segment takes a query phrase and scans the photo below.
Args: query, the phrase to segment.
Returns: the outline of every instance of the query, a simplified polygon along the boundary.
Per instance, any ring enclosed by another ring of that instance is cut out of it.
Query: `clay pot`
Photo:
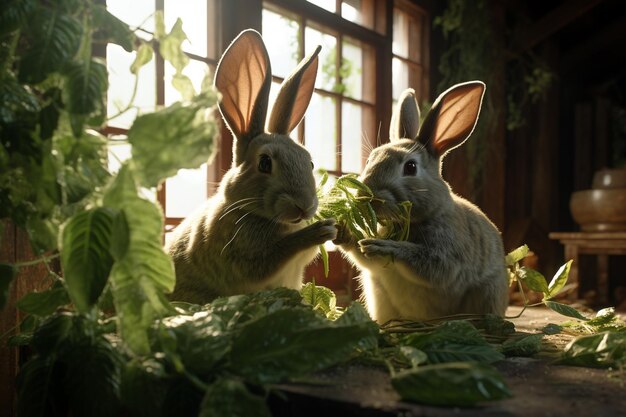
[[[570,200],[570,208],[573,218],[580,226],[583,231],[592,232],[601,232],[626,231],[626,186],[622,188],[595,189],[578,191],[573,193]],[[611,177],[611,179],[616,178],[616,182],[620,177]],[[602,178],[609,178],[605,176],[599,176]]]
[[[613,189],[626,188],[626,169],[622,168],[623,169],[603,169],[595,172],[593,177],[592,184],[592,189]]]

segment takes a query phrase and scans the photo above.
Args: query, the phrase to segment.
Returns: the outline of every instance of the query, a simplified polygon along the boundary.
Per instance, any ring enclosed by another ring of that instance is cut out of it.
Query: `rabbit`
[[[471,134],[478,119],[486,84],[479,81],[472,81],[453,86],[439,96],[419,129],[419,109],[412,88],[404,91],[393,114],[390,130],[391,142],[380,146],[372,151],[359,180],[371,188],[375,198],[372,205],[380,219],[393,219],[396,202],[411,201],[410,234],[407,242],[381,239],[364,239],[356,242],[347,229],[338,225],[339,235],[335,241],[352,262],[359,266],[365,303],[372,318],[382,324],[393,319],[424,320],[463,313],[492,313],[502,316],[508,304],[508,282],[501,236],[497,228],[476,206],[453,193],[441,175],[442,160],[447,152],[463,143]]]
[[[335,219],[325,219],[309,224],[317,209],[318,202],[311,158],[307,150],[287,135],[302,119],[312,95],[317,71],[319,47],[302,62],[282,84],[265,129],[270,87],[272,78],[269,57],[260,34],[253,30],[245,30],[233,41],[224,53],[217,67],[214,84],[222,96],[217,104],[224,121],[233,134],[233,164],[223,178],[216,192],[199,211],[185,219],[175,230],[166,248],[173,259],[177,282],[169,299],[199,304],[207,303],[217,297],[245,293],[282,286],[297,289],[301,287],[304,268],[316,257],[319,245],[336,237]]]

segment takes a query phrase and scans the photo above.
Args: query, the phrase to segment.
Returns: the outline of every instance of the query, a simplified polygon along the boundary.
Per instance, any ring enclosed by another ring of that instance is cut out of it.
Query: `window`
[[[171,85],[174,68],[157,56],[140,70],[137,78],[128,70],[135,57],[135,53],[128,53],[117,45],[109,44],[106,49],[106,56],[109,75],[109,88],[107,101],[108,125],[104,130],[112,139],[122,139],[110,148],[110,168],[116,169],[122,161],[130,156],[130,146],[124,140],[128,129],[136,117],[145,112],[154,111],[157,107],[169,105],[181,99],[180,93]],[[109,11],[133,27],[139,28],[137,34],[148,39],[155,30],[155,12],[162,12],[166,30],[170,30],[179,17],[183,22],[183,29],[189,39],[182,46],[190,60],[183,72],[191,81],[195,89],[199,92],[201,82],[207,74],[213,72],[217,63],[216,0],[186,0],[184,8],[174,0],[135,0],[131,2],[123,0],[106,0]],[[194,170],[180,170],[177,175],[166,180],[159,189],[148,193],[160,202],[164,209],[166,220],[166,230],[170,230],[204,201],[212,191],[212,173],[206,165]]]
[[[428,99],[429,75],[428,43],[429,25],[428,17],[424,10],[406,1],[397,1],[393,11],[393,55],[392,64],[393,80],[392,84],[393,96],[395,101],[405,89],[410,87],[415,90],[418,103]]]

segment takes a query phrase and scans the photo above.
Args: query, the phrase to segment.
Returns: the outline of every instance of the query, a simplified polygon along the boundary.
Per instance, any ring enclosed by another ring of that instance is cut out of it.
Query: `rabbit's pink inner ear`
[[[303,118],[312,96],[316,79],[318,66],[318,55],[322,47],[318,46],[313,53],[301,61],[299,65],[292,73],[282,84],[273,107],[271,113],[268,125],[268,130],[273,133],[287,134],[293,130]]]
[[[416,139],[418,134],[420,113],[415,96],[415,91],[410,88],[404,91],[399,98],[398,103],[394,111],[390,125],[390,140],[395,140],[405,138],[412,139]]]
[[[480,111],[483,97],[485,89],[485,85],[481,82],[470,82],[455,86],[443,93],[440,98],[439,109],[431,145],[437,155],[441,155],[461,144],[470,136],[476,125]]]
[[[215,78],[215,86],[223,96],[218,106],[228,125],[236,136],[259,133],[263,131],[267,109],[267,102],[271,80],[271,72],[268,54],[259,33],[252,30],[248,30],[241,33],[231,44],[227,49],[219,62]]]

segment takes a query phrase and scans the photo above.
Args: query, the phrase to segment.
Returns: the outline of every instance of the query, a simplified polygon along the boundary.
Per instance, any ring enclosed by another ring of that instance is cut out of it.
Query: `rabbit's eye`
[[[404,165],[403,175],[406,176],[415,176],[417,173],[417,165],[415,161],[413,160],[408,160]]]
[[[271,158],[267,155],[265,154],[261,154],[263,155],[260,155],[258,167],[259,171],[263,173],[271,173],[272,167],[272,162]]]

